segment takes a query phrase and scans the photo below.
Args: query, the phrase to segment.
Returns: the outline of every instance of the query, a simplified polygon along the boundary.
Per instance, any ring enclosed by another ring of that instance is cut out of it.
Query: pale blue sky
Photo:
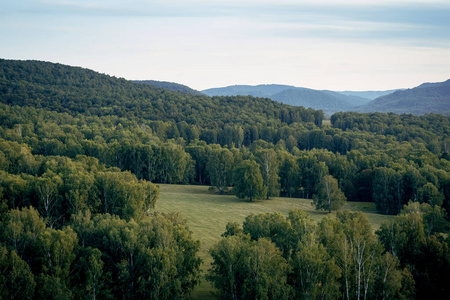
[[[36,59],[84,67],[126,79],[148,79],[178,82],[199,89],[237,84],[257,84],[270,83],[287,84],[318,89],[345,90],[378,90],[413,87],[424,82],[443,81],[450,78],[450,0],[400,0],[334,0],[238,0],[157,1],[151,0],[3,0],[0,4],[0,57],[10,59]]]

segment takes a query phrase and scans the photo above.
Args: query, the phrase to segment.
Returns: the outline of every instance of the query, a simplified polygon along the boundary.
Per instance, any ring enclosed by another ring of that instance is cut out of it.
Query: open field
[[[200,255],[204,262],[202,268],[205,273],[208,269],[211,262],[208,251],[220,238],[221,234],[225,231],[225,227],[228,222],[237,222],[241,224],[247,215],[261,213],[278,211],[286,215],[290,210],[299,208],[309,213],[314,221],[319,221],[329,214],[316,211],[311,204],[311,200],[294,198],[275,198],[268,200],[256,201],[252,203],[238,199],[232,195],[220,195],[209,192],[207,186],[171,185],[160,184],[161,191],[160,199],[156,204],[156,211],[163,212],[181,212],[182,217],[188,220],[188,225],[194,236],[194,238],[200,240],[201,244]],[[358,210],[366,213],[374,229],[378,228],[383,221],[391,219],[393,217],[377,214],[373,203],[360,203],[350,202],[345,205],[344,209],[348,209],[354,211]],[[205,281],[194,290],[192,297],[194,299],[216,299],[210,292],[214,290],[209,283]]]

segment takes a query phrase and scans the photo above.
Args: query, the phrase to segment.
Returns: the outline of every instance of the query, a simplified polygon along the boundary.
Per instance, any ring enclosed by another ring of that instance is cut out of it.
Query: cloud
[[[3,30],[0,56],[14,58],[47,60],[86,67],[117,76],[133,79],[153,79],[179,82],[201,88],[232,84],[282,83],[317,88],[383,88],[412,87],[406,81],[438,81],[448,75],[450,61],[450,1],[354,0],[335,1],[331,0],[198,0],[194,1],[170,0],[112,0],[108,1],[92,0],[7,0],[2,2],[0,24]]]

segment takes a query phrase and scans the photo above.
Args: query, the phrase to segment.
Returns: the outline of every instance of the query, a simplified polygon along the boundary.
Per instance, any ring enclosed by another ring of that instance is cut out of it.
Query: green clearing
[[[241,225],[247,215],[277,211],[286,215],[290,210],[299,208],[309,213],[314,221],[319,221],[324,217],[328,215],[326,212],[317,212],[311,204],[311,200],[295,198],[274,198],[270,200],[255,201],[251,203],[238,199],[233,195],[221,195],[210,192],[207,186],[177,185],[160,184],[161,194],[155,210],[159,212],[180,212],[183,218],[187,219],[189,228],[193,232],[194,238],[201,241],[200,256],[204,262],[202,267],[204,275],[209,268],[211,261],[208,251],[221,237],[221,234],[225,231],[225,227],[228,222],[239,222]],[[381,224],[381,223],[392,218],[392,216],[381,215],[376,213],[374,204],[362,202],[348,202],[343,208],[355,211],[361,211],[367,214],[369,220],[375,231]],[[191,299],[218,299],[211,293],[215,290],[206,280],[202,280],[202,283],[196,287],[192,295]]]

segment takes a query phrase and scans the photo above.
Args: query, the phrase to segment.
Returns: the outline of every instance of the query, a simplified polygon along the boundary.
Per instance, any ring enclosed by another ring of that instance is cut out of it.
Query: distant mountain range
[[[288,85],[272,84],[266,84],[253,86],[249,85],[236,85],[218,88],[207,89],[200,92],[184,85],[170,82],[147,80],[133,82],[144,84],[179,92],[197,95],[205,94],[209,96],[230,96],[247,95],[264,98],[269,98],[278,102],[294,106],[302,106],[306,108],[321,109],[325,114],[329,116],[336,112],[343,111],[372,112],[392,112],[400,114],[405,113],[411,113],[417,115],[421,115],[427,113],[440,113],[446,115],[450,115],[450,79],[444,82],[432,83],[424,83],[412,89],[404,89],[380,91],[342,91],[316,90]]]
[[[319,109],[323,110],[326,115],[330,115],[336,112],[343,111],[372,112],[392,112],[400,114],[405,113],[409,113],[420,115],[427,113],[440,113],[446,115],[450,115],[450,80],[438,83],[425,83],[415,88],[409,89],[404,89],[380,91],[345,91],[339,92],[324,90],[316,90],[286,85],[275,85],[275,84],[251,86],[247,85],[239,85],[203,90],[202,93],[211,96],[249,95],[259,97],[269,98],[275,101],[295,106],[303,106],[307,108]]]
[[[132,82],[140,84],[145,84],[156,87],[161,88],[163,88],[172,91],[176,91],[184,93],[187,93],[195,95],[202,95],[202,93],[189,87],[188,86],[176,83],[163,81],[147,80],[135,80]]]
[[[438,83],[425,83],[412,89],[400,90],[384,96],[379,97],[365,105],[358,108],[357,111],[362,112],[384,112],[405,113],[409,113],[419,115],[427,113],[439,113],[445,115],[450,115],[450,80]]]
[[[259,85],[255,86],[243,85],[239,85],[203,90],[202,93],[212,96],[252,95],[250,96],[269,98],[275,101],[295,106],[300,106],[309,107],[322,110],[330,116],[333,112],[354,110],[358,107],[371,101],[371,99],[362,97],[352,93],[359,93],[357,92],[337,92],[325,90],[317,90],[292,86],[284,85],[268,84],[270,85]]]
[[[355,96],[371,100],[373,100],[377,98],[385,95],[390,94],[400,89],[393,89],[395,90],[377,91],[345,91],[339,92],[339,93],[350,96]]]

